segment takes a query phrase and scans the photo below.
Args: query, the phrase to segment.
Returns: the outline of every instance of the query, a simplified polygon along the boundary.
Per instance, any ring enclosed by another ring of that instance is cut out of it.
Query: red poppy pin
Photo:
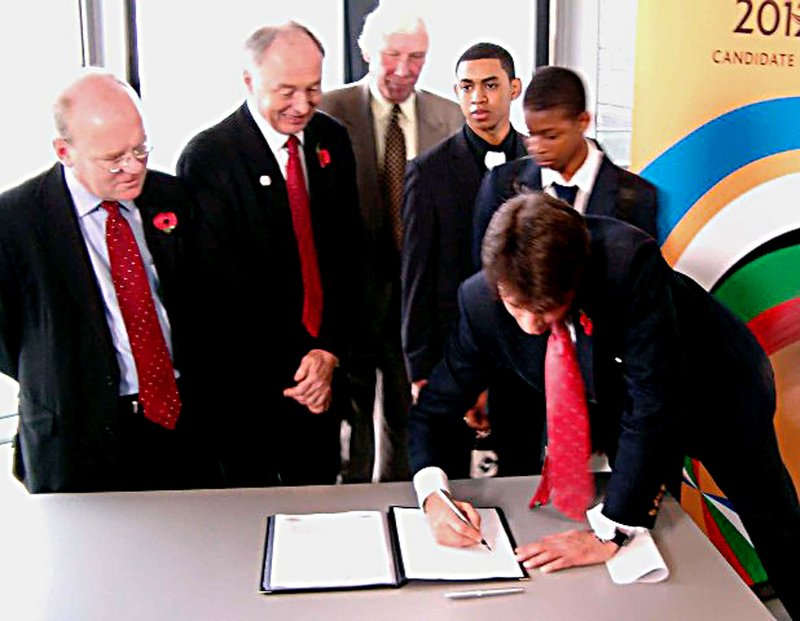
[[[587,336],[591,337],[593,330],[593,324],[591,319],[582,311],[580,311],[579,316],[579,321],[582,327],[584,332]]]
[[[317,145],[316,150],[321,168],[324,168],[331,163],[331,157],[329,151]]]
[[[176,214],[173,212],[161,212],[156,215],[153,220],[153,223],[156,228],[161,231],[168,234],[172,232],[178,224],[178,220]]]

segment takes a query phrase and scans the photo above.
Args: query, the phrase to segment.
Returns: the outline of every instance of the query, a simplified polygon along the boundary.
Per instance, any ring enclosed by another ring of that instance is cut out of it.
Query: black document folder
[[[402,586],[409,580],[479,581],[492,580],[518,580],[527,578],[527,572],[514,558],[515,541],[500,508],[478,508],[482,521],[482,532],[492,550],[479,545],[464,549],[450,548],[436,544],[421,509],[394,506],[386,513],[371,510],[309,514],[279,514],[268,517],[263,567],[260,588],[264,593],[278,593]]]

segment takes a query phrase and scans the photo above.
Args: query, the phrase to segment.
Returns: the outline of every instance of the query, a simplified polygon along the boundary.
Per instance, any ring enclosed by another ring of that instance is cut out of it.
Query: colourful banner
[[[800,1],[770,0],[639,0],[634,94],[632,167],[659,187],[658,232],[664,255],[675,268],[692,276],[738,314],[747,323],[769,355],[775,372],[779,397],[776,422],[782,454],[797,486],[800,481],[800,202],[800,23]],[[688,461],[684,470],[684,506],[748,583],[762,583],[766,576],[734,511],[699,463]]]

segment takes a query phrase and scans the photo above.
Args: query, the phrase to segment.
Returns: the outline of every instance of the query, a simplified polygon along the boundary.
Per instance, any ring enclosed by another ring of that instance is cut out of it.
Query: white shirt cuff
[[[434,466],[430,466],[422,469],[416,473],[413,479],[413,483],[417,496],[419,506],[422,508],[425,501],[430,494],[434,493],[438,490],[449,492],[450,490],[447,476],[442,469]]]
[[[602,514],[603,503],[587,511],[587,519],[594,532],[600,539],[607,540],[613,538],[617,528],[631,537],[627,543],[618,550],[614,556],[605,563],[612,581],[617,584],[629,584],[635,582],[659,582],[669,578],[669,571],[648,529],[641,527],[633,527],[620,524]]]

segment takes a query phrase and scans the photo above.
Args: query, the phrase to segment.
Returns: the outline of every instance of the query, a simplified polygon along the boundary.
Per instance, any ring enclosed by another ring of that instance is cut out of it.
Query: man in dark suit
[[[211,196],[200,209],[200,244],[208,277],[209,303],[202,311],[216,326],[207,343],[216,360],[223,361],[211,381],[222,381],[229,387],[224,402],[225,420],[220,439],[227,484],[238,486],[334,483],[339,469],[339,429],[348,394],[338,377],[360,312],[356,294],[360,283],[357,250],[362,247],[353,154],[345,128],[316,109],[321,97],[322,45],[304,26],[291,22],[283,26],[260,28],[245,42],[249,61],[244,73],[248,100],[224,121],[192,138],[178,161],[178,174],[197,189]]]
[[[467,49],[457,61],[455,90],[465,121],[462,130],[409,163],[406,173],[403,218],[404,242],[402,256],[402,334],[406,365],[412,384],[412,394],[417,395],[435,365],[441,358],[444,344],[457,315],[457,293],[460,283],[475,272],[471,257],[473,205],[481,180],[489,168],[525,155],[524,136],[513,129],[510,120],[510,108],[521,92],[520,80],[516,76],[512,57],[503,47],[489,43],[478,43]],[[504,407],[525,398],[519,391],[524,389],[514,377],[494,380],[490,393],[491,409]],[[477,405],[468,412],[468,423],[482,432],[489,428],[482,411],[485,398],[483,394]],[[500,457],[499,474],[520,474],[519,469],[510,461],[506,462]],[[474,433],[470,434],[464,426],[467,441],[474,443]],[[493,449],[500,448],[494,441],[492,437]]]
[[[428,34],[423,20],[399,3],[382,3],[366,18],[359,42],[364,58],[369,64],[369,73],[360,81],[324,94],[320,108],[341,121],[348,129],[356,158],[361,216],[367,235],[367,282],[364,294],[368,315],[366,353],[355,373],[354,384],[360,388],[354,396],[355,411],[350,421],[349,459],[343,470],[343,480],[350,482],[371,482],[374,473],[378,480],[407,480],[410,476],[407,458],[407,414],[410,403],[410,388],[404,365],[400,336],[400,263],[402,180],[405,161],[425,152],[460,128],[462,120],[457,104],[415,87],[424,65],[428,48]],[[385,146],[393,117],[402,132],[405,158],[394,169],[387,155],[393,151]],[[376,435],[382,448],[375,467]],[[399,178],[395,180],[386,170],[394,170]],[[376,403],[376,389],[380,397]]]
[[[582,217],[563,203],[541,192],[512,198],[494,216],[483,244],[484,270],[464,283],[459,295],[461,316],[443,361],[434,371],[411,415],[411,456],[417,489],[439,541],[453,545],[471,545],[479,535],[477,529],[464,526],[432,491],[447,486],[441,467],[451,459],[445,434],[484,385],[488,374],[495,365],[510,369],[544,394],[553,335],[564,325],[569,329],[583,386],[592,449],[606,451],[613,467],[602,507],[590,510],[594,531],[572,531],[518,547],[518,560],[546,571],[603,562],[619,551],[630,526],[652,527],[665,487],[677,488],[684,454],[699,458],[736,508],[785,606],[797,614],[797,558],[800,551],[800,509],[791,479],[780,457],[773,425],[775,394],[772,371],[764,352],[744,325],[690,279],[670,270],[653,239],[635,228],[606,217]],[[459,503],[475,527],[479,526],[468,503]],[[588,468],[589,446],[582,462]],[[553,495],[566,491],[555,486]],[[556,437],[555,425],[548,433]]]
[[[538,68],[525,92],[523,100],[526,124],[531,134],[526,145],[530,157],[495,168],[484,180],[476,199],[474,223],[473,258],[476,270],[480,268],[481,241],[493,213],[509,198],[523,189],[542,190],[571,204],[581,213],[613,217],[634,225],[656,237],[657,194],[654,186],[636,175],[618,167],[591,141],[583,136],[590,122],[583,82],[577,74],[567,68],[550,66]]]
[[[61,94],[54,109],[58,135],[53,146],[61,163],[0,196],[0,371],[20,382],[19,425],[14,458],[15,474],[31,492],[68,492],[193,487],[219,484],[219,470],[201,437],[203,422],[187,384],[191,381],[187,352],[189,330],[185,308],[189,275],[184,266],[190,211],[189,198],[172,176],[146,170],[149,147],[134,91],[108,73],[91,72],[80,77]]]

